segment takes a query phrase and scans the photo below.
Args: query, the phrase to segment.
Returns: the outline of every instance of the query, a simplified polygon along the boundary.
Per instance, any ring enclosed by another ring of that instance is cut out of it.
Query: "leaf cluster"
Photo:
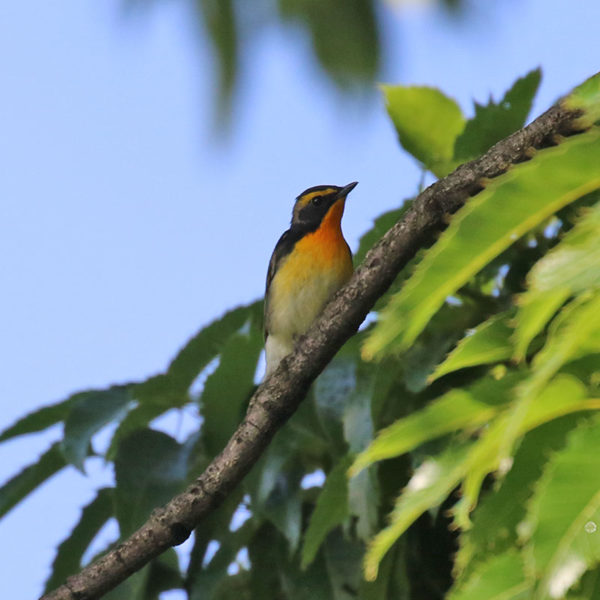
[[[419,253],[376,307],[367,324],[342,349],[318,379],[298,411],[281,430],[241,485],[195,530],[185,554],[168,551],[109,593],[107,598],[151,599],[170,589],[182,589],[189,599],[224,600],[229,598],[366,600],[448,598],[591,598],[599,592],[600,456],[600,269],[600,133],[596,126],[599,88],[596,77],[566,99],[581,109],[584,132],[543,150],[491,182],[458,213],[432,249]],[[26,416],[0,434],[0,443],[61,424],[63,435],[42,457],[0,487],[0,517],[57,472],[71,466],[85,474],[86,462],[99,456],[114,466],[114,485],[99,489],[57,551],[47,588],[53,588],[88,562],[106,523],[117,522],[120,539],[132,533],[159,507],[193,480],[225,444],[239,422],[256,385],[262,347],[261,301],[231,310],[193,336],[162,373],[141,382],[82,392]],[[501,102],[477,107],[470,121],[437,89],[386,87],[388,109],[404,147],[432,172],[442,174],[465,157],[476,155],[524,123],[539,81],[539,70],[519,79]],[[406,205],[378,218],[362,240],[356,260],[406,211]]]

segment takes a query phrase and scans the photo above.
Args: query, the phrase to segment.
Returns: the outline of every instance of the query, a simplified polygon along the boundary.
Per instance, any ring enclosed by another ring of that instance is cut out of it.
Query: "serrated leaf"
[[[459,581],[471,576],[475,567],[481,562],[508,550],[517,542],[517,526],[525,516],[527,499],[533,494],[533,485],[540,476],[550,454],[563,446],[568,432],[577,424],[577,415],[573,415],[559,419],[556,419],[530,432],[525,436],[514,457],[514,462],[505,477],[500,479],[496,487],[487,493],[473,514],[471,528],[461,532],[459,549],[455,561],[455,571],[460,577]]]
[[[165,375],[152,378],[136,387],[133,394],[142,402],[150,402],[159,403],[164,392],[178,397],[186,394],[195,379],[209,362],[218,355],[231,336],[240,330],[249,319],[260,319],[260,314],[262,302],[256,302],[249,305],[239,307],[227,312],[221,317],[202,329],[182,348],[171,362]]]
[[[125,413],[127,405],[132,401],[128,387],[115,387],[103,391],[91,392],[80,398],[74,403],[66,419],[64,429],[64,437],[61,443],[61,449],[67,461],[83,472],[83,464],[88,452],[92,437],[106,425],[116,420]]]
[[[52,567],[52,572],[45,585],[45,594],[64,583],[67,577],[79,571],[82,565],[81,560],[83,555],[104,524],[113,516],[113,502],[112,495],[114,491],[110,488],[99,489],[93,501],[83,508],[79,521],[68,537],[59,546]]]
[[[597,529],[600,522],[600,489],[598,483],[598,474],[600,470],[600,418],[596,417],[589,422],[585,422],[570,433],[566,447],[555,454],[550,461],[541,480],[536,487],[534,496],[529,506],[525,530],[529,529],[532,533],[528,541],[535,573],[541,580],[535,598],[561,597],[579,578],[585,570],[600,561],[600,534]]]
[[[348,499],[348,483],[346,477],[346,472],[352,461],[351,456],[346,456],[332,469],[328,475],[313,512],[305,535],[302,550],[301,566],[304,570],[314,559],[319,548],[330,531],[337,526],[343,523],[349,514]]]
[[[460,429],[474,428],[488,421],[510,400],[513,387],[523,378],[519,375],[511,374],[498,381],[490,377],[482,380],[467,389],[453,389],[434,401],[424,409],[397,421],[379,433],[377,437],[365,451],[358,455],[349,473],[354,476],[361,470],[375,462],[401,455],[412,450],[425,442]]]
[[[525,293],[519,301],[520,307],[515,319],[516,323],[515,332],[514,358],[519,361],[524,360],[531,341],[542,331],[548,322],[571,294],[569,288],[560,286],[543,292],[537,292],[535,296]]]
[[[516,339],[517,343],[515,355],[522,360],[525,351],[530,342],[543,328],[558,309],[569,297],[600,286],[600,228],[600,204],[584,211],[574,228],[566,234],[559,244],[534,265],[527,277],[528,289],[519,299],[520,309],[517,315]]]
[[[424,512],[430,508],[439,505],[459,483],[464,476],[468,467],[467,458],[470,447],[469,443],[447,447],[441,454],[422,463],[415,472],[404,490],[397,500],[391,516],[389,525],[379,532],[371,542],[365,556],[365,578],[371,581],[376,579],[380,562],[385,554],[410,525]]]
[[[507,173],[495,179],[479,194],[473,198],[459,211],[433,248],[429,250],[399,294],[392,298],[366,342],[362,352],[368,358],[381,355],[392,348],[406,350],[447,298],[517,239],[561,208],[576,200],[583,195],[600,187],[600,130],[593,130],[587,133],[569,138],[561,145],[541,151],[530,161],[513,166]]]
[[[263,346],[263,339],[258,327],[247,324],[247,332],[233,334],[221,350],[219,366],[207,379],[200,400],[200,410],[203,417],[202,436],[208,454],[214,456],[221,451],[243,416],[243,409],[254,388],[254,376],[259,356]]]
[[[476,327],[474,331],[461,340],[456,347],[448,356],[435,370],[429,378],[431,382],[451,372],[468,367],[492,363],[509,359],[513,352],[513,345],[511,341],[513,330],[509,323],[513,312],[506,312],[494,316]]]
[[[463,585],[452,589],[447,600],[526,600],[531,598],[531,584],[527,579],[524,572],[524,567],[522,558],[518,552],[514,550],[493,557],[487,562],[480,565],[469,579]]]
[[[148,429],[135,432],[121,441],[114,461],[116,482],[115,501],[115,511],[122,537],[128,536],[146,521],[153,509],[164,504],[184,488],[187,480],[188,462],[190,457],[191,445],[181,445],[164,433]]]
[[[0,489],[0,518],[4,515],[40,485],[67,465],[61,452],[59,443],[55,443],[41,456],[37,462],[26,467],[19,473],[6,482]]]
[[[576,120],[575,124],[582,128],[586,128],[600,121],[600,72],[588,79],[583,83],[575,88],[561,103],[568,109],[574,111],[582,111],[583,115]]]
[[[500,102],[496,104],[491,98],[487,105],[481,105],[475,102],[475,116],[467,122],[462,133],[457,137],[454,152],[454,157],[457,161],[462,162],[484,154],[489,148],[499,141],[522,127],[529,113],[541,79],[541,70],[537,68],[516,81]]]
[[[600,408],[600,400],[586,397],[586,386],[570,375],[559,375],[544,388],[537,391],[533,388],[534,377],[521,385],[517,393],[517,399],[511,409],[493,421],[478,441],[473,444],[468,461],[469,469],[462,486],[463,496],[456,510],[456,521],[460,527],[468,528],[470,524],[468,514],[476,504],[484,477],[498,468],[504,460],[509,458],[517,439],[530,430],[554,419],[573,413]]]
[[[411,154],[437,176],[444,176],[455,166],[452,162],[455,140],[464,128],[465,120],[457,103],[435,88],[396,86],[383,85],[382,89],[385,97],[387,109],[397,131],[401,145]]]
[[[40,409],[26,415],[0,433],[0,442],[22,435],[41,431],[65,419],[72,405],[82,395],[88,392],[84,392],[81,394],[76,394],[56,404],[45,406]]]

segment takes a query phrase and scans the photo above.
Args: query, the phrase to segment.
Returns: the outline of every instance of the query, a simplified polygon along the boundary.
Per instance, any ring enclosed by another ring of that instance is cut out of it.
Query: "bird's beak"
[[[336,200],[343,198],[344,198],[355,188],[358,183],[359,182],[353,182],[340,189],[336,195]]]

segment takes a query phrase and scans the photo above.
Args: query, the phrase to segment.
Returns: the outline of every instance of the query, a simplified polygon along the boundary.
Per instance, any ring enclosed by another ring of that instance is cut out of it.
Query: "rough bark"
[[[347,339],[354,334],[376,301],[387,289],[399,272],[414,256],[418,250],[432,242],[437,234],[445,228],[449,216],[461,207],[467,199],[481,189],[484,180],[500,175],[513,164],[526,160],[531,156],[532,150],[554,144],[557,137],[576,133],[573,123],[579,114],[567,109],[559,103],[522,129],[497,144],[480,158],[463,165],[422,192],[402,221],[397,223],[371,250],[350,281],[336,296],[298,344],[294,353],[282,361],[276,372],[258,387],[251,400],[247,414],[223,450],[200,476],[182,493],[174,498],[165,506],[154,511],[145,524],[127,540],[68,580],[63,586],[44,596],[42,600],[88,600],[100,597],[168,548],[183,542],[207,514],[221,503],[252,467],[277,431],[295,411],[311,384]]]

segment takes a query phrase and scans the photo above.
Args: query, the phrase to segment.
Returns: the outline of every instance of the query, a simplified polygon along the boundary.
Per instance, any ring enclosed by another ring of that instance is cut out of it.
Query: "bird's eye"
[[[323,196],[316,196],[311,199],[313,205],[318,206],[322,203],[323,199]]]

